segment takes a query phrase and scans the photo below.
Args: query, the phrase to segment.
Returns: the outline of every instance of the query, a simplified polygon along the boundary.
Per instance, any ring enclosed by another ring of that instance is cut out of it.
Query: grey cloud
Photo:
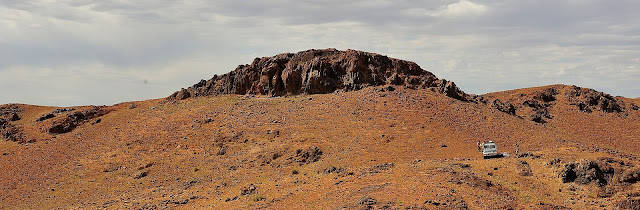
[[[555,83],[571,83],[609,91],[613,94],[638,97],[640,90],[631,87],[640,80],[640,15],[636,12],[640,7],[640,2],[627,0],[615,1],[566,1],[432,0],[428,1],[406,0],[309,1],[279,0],[272,1],[202,0],[181,1],[165,0],[147,0],[135,1],[107,0],[29,1],[1,0],[0,8],[0,78],[4,78],[0,93],[11,97],[0,98],[0,103],[17,102],[59,105],[105,103],[160,97],[200,79],[232,70],[236,65],[250,62],[253,57],[266,56],[287,51],[334,47],[342,49],[350,48],[371,51],[414,61],[439,76],[456,82],[466,91],[477,93]],[[61,82],[73,79],[91,82],[66,82],[65,86],[43,85],[42,78],[31,78],[20,71],[36,73],[45,71]],[[150,78],[149,86],[137,86],[137,82]],[[100,73],[83,73],[99,67]],[[25,88],[19,88],[21,81],[30,82]],[[96,92],[109,97],[94,96]]]

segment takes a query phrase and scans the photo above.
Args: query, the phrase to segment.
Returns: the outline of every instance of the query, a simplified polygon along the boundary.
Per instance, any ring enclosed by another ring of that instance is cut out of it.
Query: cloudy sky
[[[597,0],[533,0],[529,1],[469,0],[367,0],[341,1],[282,0],[260,1],[222,0],[0,0],[0,103],[24,103],[44,105],[63,105],[110,104],[125,101],[159,98],[204,79],[233,70],[237,65],[251,62],[253,58],[314,48],[359,49],[413,61],[442,78],[454,81],[465,91],[476,94],[509,89],[559,83],[574,84],[628,97],[640,97],[640,11],[640,0]]]

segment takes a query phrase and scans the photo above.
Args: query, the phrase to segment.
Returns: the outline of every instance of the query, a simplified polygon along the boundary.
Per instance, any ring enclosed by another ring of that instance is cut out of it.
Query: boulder
[[[593,182],[601,186],[606,185],[610,181],[614,174],[614,168],[610,167],[603,163],[599,163],[595,161],[589,160],[583,160],[579,162],[566,163],[564,169],[560,172],[559,176],[562,180],[563,183],[574,182],[581,184],[588,184]]]

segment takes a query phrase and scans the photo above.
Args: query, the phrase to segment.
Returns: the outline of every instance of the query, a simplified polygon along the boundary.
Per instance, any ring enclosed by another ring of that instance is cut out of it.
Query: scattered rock
[[[640,198],[635,198],[637,199],[626,199],[619,202],[615,204],[616,207],[620,209],[621,209],[640,210]]]
[[[169,203],[178,205],[182,205],[186,204],[191,200],[187,199],[184,199],[180,200],[170,200]]]
[[[493,106],[498,110],[505,113],[512,115],[516,115],[516,108],[513,104],[506,102],[504,103],[499,100],[500,99],[495,99],[493,102]]]
[[[380,173],[384,171],[388,170],[394,167],[395,165],[394,163],[390,162],[386,163],[384,163],[376,165],[368,169],[366,173],[371,174]]]
[[[370,205],[374,205],[378,202],[377,201],[375,198],[369,197],[364,197],[360,199],[359,198],[358,204],[363,205],[372,206]]]
[[[142,171],[137,173],[136,173],[134,177],[134,179],[140,179],[147,176],[148,174],[148,172],[146,171]]]
[[[280,133],[280,131],[278,130],[268,130],[267,129],[266,134],[272,138],[274,138],[279,137]]]
[[[239,197],[237,196],[235,196],[231,198],[226,198],[225,201],[226,202],[234,201],[239,199]]]
[[[324,174],[339,173],[340,173],[344,171],[344,169],[342,168],[338,168],[334,166],[331,166],[326,168],[322,171]]]
[[[142,166],[138,167],[138,170],[141,170],[149,168],[154,165],[154,162],[150,162]]]
[[[523,158],[530,157],[534,159],[540,158],[541,157],[540,155],[536,155],[530,152],[526,152],[524,153],[518,154],[517,158]]]
[[[136,107],[137,106],[133,103],[132,103],[127,107],[130,109],[135,109]]]
[[[637,182],[640,182],[640,167],[637,167],[632,169],[626,170],[624,171],[621,178],[621,182],[626,183],[633,184]]]
[[[222,156],[220,155],[225,155],[226,153],[227,147],[225,146],[223,146],[219,148],[216,154],[217,155]]]
[[[301,164],[306,164],[318,161],[321,157],[323,153],[318,147],[315,146],[311,146],[306,149],[300,149],[296,150],[296,152],[295,161]]]
[[[561,162],[561,159],[557,158],[553,159],[544,165],[548,166],[552,166],[556,165]]]
[[[257,189],[257,187],[255,185],[251,184],[250,185],[246,187],[241,189],[241,195],[250,195],[255,193]]]
[[[528,163],[529,162],[523,161],[519,161],[517,167],[519,170],[518,175],[523,176],[533,176],[532,171]]]
[[[540,202],[538,205],[540,209],[545,209],[562,210],[569,210],[572,209],[564,206],[562,206],[551,204]]]
[[[118,170],[122,167],[118,165],[112,165],[108,167],[103,170],[103,172],[109,173],[107,172],[113,172]]]

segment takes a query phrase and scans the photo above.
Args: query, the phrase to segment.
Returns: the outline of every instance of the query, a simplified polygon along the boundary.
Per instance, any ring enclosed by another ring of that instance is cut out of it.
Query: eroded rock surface
[[[251,94],[277,96],[307,94],[318,94],[331,93],[337,91],[349,91],[358,90],[370,86],[396,85],[412,88],[431,88],[452,98],[464,101],[468,101],[472,98],[462,91],[452,82],[439,79],[431,73],[422,69],[416,63],[392,58],[378,54],[352,50],[341,51],[334,49],[326,49],[324,50],[309,50],[296,53],[285,53],[270,57],[255,58],[251,64],[238,66],[235,70],[220,76],[216,75],[209,80],[202,80],[191,87],[176,92],[169,96],[168,100],[180,100],[193,97],[222,94]]]

